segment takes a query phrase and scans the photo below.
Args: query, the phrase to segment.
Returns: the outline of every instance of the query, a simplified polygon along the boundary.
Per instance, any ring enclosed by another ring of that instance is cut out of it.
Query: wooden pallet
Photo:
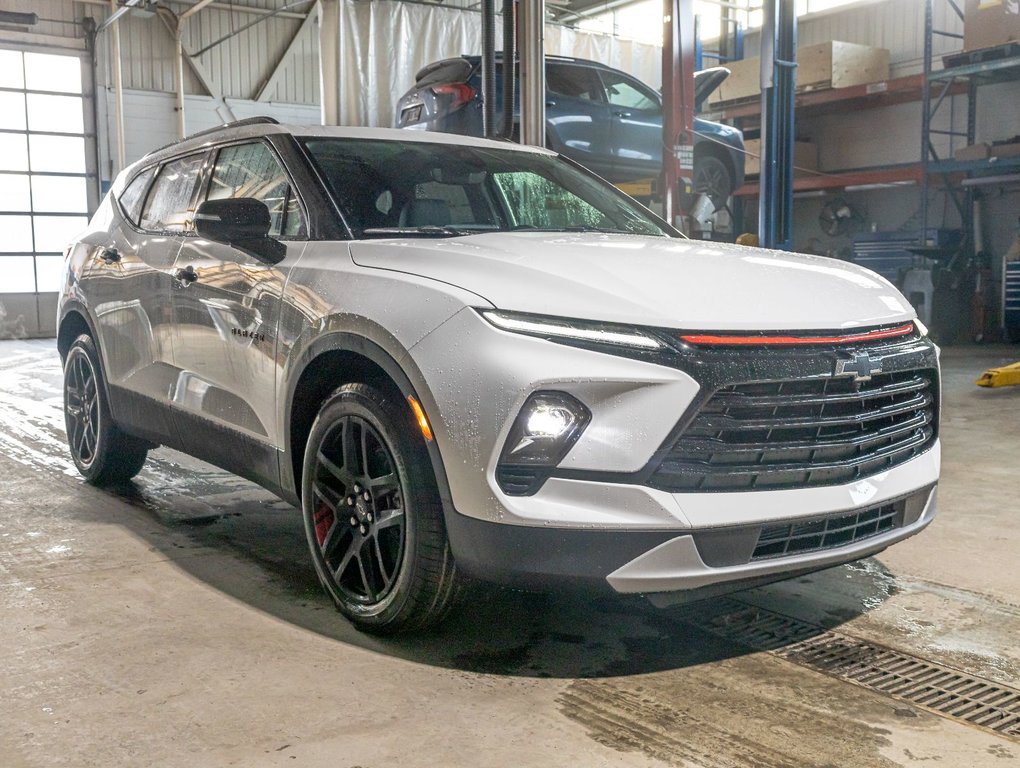
[[[1020,56],[1020,42],[1012,42],[1002,45],[971,51],[957,52],[943,56],[943,65],[948,69],[957,67],[983,63]]]

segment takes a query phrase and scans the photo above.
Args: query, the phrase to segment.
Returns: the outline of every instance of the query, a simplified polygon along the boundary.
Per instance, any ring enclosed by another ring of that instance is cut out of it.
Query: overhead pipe
[[[515,15],[515,0],[503,0],[502,6],[503,28],[503,49],[502,58],[503,66],[502,117],[500,134],[503,138],[512,139],[513,135],[514,122],[513,118],[516,84]]]

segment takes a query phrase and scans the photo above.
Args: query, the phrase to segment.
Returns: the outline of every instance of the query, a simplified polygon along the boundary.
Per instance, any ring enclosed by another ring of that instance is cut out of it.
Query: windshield
[[[673,235],[667,225],[623,193],[556,156],[502,149],[407,141],[338,138],[304,140],[304,146],[320,171],[355,237],[454,236],[481,232],[517,230],[586,231],[659,236]]]

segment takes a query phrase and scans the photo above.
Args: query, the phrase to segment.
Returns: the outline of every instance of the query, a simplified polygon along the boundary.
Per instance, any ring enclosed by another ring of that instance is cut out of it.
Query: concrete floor
[[[757,652],[705,629],[691,609],[658,611],[638,601],[497,592],[458,614],[437,635],[388,641],[361,636],[342,620],[319,589],[307,556],[300,519],[294,510],[248,483],[166,449],[156,450],[135,484],[117,493],[88,487],[75,474],[63,443],[59,364],[52,342],[0,342],[0,766],[329,766],[338,768],[510,766],[885,767],[931,762],[953,768],[1020,764],[1020,738],[996,734],[794,663],[777,650]],[[939,518],[926,532],[867,561],[738,595],[736,605],[758,607],[967,672],[1006,687],[1020,688],[1020,528],[1016,524],[1020,471],[1020,389],[981,390],[971,383],[984,368],[1020,359],[1020,346],[947,349],[945,363],[944,462]]]

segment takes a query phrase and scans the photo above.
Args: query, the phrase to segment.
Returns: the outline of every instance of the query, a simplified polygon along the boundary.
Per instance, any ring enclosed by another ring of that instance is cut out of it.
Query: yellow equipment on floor
[[[990,369],[983,373],[981,377],[975,382],[978,386],[987,387],[1001,387],[1013,385],[1020,385],[1020,362],[997,368]]]

